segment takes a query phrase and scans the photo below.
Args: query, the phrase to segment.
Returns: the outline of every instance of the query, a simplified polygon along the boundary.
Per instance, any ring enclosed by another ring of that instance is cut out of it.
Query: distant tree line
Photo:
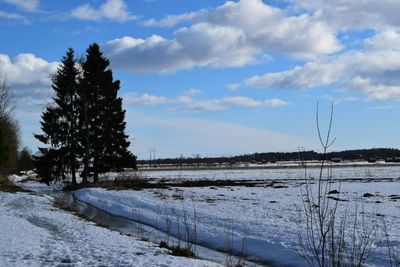
[[[200,163],[207,164],[230,163],[246,162],[263,163],[282,161],[302,161],[321,160],[323,159],[330,160],[335,158],[345,160],[375,160],[400,157],[400,150],[389,148],[373,148],[375,149],[370,149],[348,150],[336,152],[331,152],[324,154],[313,151],[287,152],[278,152],[258,153],[241,155],[229,157],[186,157],[170,158],[151,160],[142,160],[138,161],[138,164],[195,164]]]
[[[52,103],[47,106],[42,115],[41,126],[42,133],[34,136],[46,146],[39,148],[40,153],[34,157],[34,165],[39,176],[46,182],[56,179],[64,179],[71,178],[72,184],[77,184],[77,175],[81,175],[83,184],[90,181],[98,182],[99,174],[111,171],[120,171],[125,168],[136,168],[136,158],[128,149],[130,143],[126,134],[125,111],[122,107],[122,99],[117,95],[120,88],[120,81],[114,81],[112,71],[109,67],[109,60],[104,57],[98,45],[94,43],[90,45],[86,52],[86,57],[78,63],[76,59],[72,48],[68,49],[57,71],[52,77],[52,88],[55,93]]]

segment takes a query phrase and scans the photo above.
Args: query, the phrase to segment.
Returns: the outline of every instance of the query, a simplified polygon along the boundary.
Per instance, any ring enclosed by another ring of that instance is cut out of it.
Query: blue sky
[[[132,142],[131,150],[141,158],[149,158],[149,149],[155,148],[157,157],[191,156],[197,154],[208,156],[273,151],[295,151],[300,147],[318,150],[315,122],[316,102],[320,102],[322,123],[326,123],[329,114],[330,104],[334,103],[334,134],[337,138],[333,150],[380,147],[399,147],[400,57],[400,19],[396,12],[400,7],[400,2],[388,0],[378,1],[291,0],[281,1],[242,0],[238,1],[118,0],[56,1],[43,0],[0,0],[0,71],[17,101],[17,118],[20,123],[22,143],[36,152],[38,145],[32,134],[40,132],[40,114],[52,96],[49,77],[57,68],[58,63],[69,47],[74,48],[78,56],[83,56],[90,43],[97,42],[110,60],[115,79],[122,81],[121,93],[126,111],[127,131]]]

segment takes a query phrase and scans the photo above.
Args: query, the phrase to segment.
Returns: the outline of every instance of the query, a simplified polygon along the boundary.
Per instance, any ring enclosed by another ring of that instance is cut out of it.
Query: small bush
[[[160,248],[165,248],[171,251],[171,254],[175,256],[185,257],[192,258],[196,258],[196,256],[194,252],[187,248],[183,248],[179,246],[169,246],[165,241],[161,241],[159,245]]]

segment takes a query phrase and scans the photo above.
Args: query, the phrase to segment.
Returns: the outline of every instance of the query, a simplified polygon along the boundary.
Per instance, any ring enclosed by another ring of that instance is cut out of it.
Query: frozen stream
[[[72,193],[67,193],[59,191],[56,191],[52,188],[36,182],[28,182],[20,184],[25,189],[50,196],[55,199],[56,202],[61,203],[64,209],[68,210],[72,210],[84,218],[101,226],[128,236],[133,236],[139,239],[144,239],[158,245],[160,242],[165,240],[166,234],[163,232],[153,227],[133,219],[129,219],[125,217],[113,215],[112,214],[87,203],[77,200]],[[195,250],[196,257],[224,265],[228,255],[222,252],[208,248],[204,246],[196,245]],[[257,263],[241,259],[247,264],[244,266],[270,266],[266,264]],[[171,236],[169,238],[169,244],[175,245],[178,244],[178,240]],[[238,262],[239,258],[232,256],[231,259],[234,262]],[[179,242],[182,247],[186,245],[184,241],[179,240]]]
[[[156,244],[158,244],[165,239],[165,233],[155,228],[137,221],[134,221],[120,216],[116,216],[95,207],[91,205],[78,200],[69,193],[58,192],[52,194],[55,198],[62,202],[66,207],[74,209],[79,214],[83,216],[87,219],[111,230],[119,232],[126,235],[134,236],[140,239],[145,239]],[[222,264],[224,264],[227,256],[225,253],[202,246],[196,244],[195,252],[197,257],[207,260]],[[260,266],[261,264],[245,260],[246,266]],[[177,238],[170,237],[169,242],[172,244],[177,244],[178,242]],[[180,240],[180,243],[183,248],[186,245],[184,241]],[[234,262],[238,260],[237,258],[233,257]],[[266,266],[264,263],[262,266]]]

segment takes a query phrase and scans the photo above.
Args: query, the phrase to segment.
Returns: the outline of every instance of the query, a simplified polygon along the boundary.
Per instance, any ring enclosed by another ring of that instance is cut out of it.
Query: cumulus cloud
[[[366,43],[367,48],[375,50],[385,50],[390,49],[399,50],[400,48],[400,34],[396,31],[392,29],[387,29],[379,32],[375,35],[372,37],[365,40],[365,45]]]
[[[32,12],[37,10],[39,6],[39,0],[3,0],[3,2],[5,2],[9,4],[11,4],[22,10]]]
[[[20,54],[11,59],[8,55],[0,54],[0,73],[2,77],[0,78],[5,80],[11,91],[11,92],[19,102],[26,102],[20,107],[24,108],[27,107],[32,103],[37,103],[37,101],[31,101],[31,99],[35,99],[42,103],[44,103],[51,96],[50,83],[50,77],[56,70],[58,66],[58,62],[47,62],[46,60],[39,58],[32,54]]]
[[[382,31],[365,41],[365,49],[354,51],[349,51],[340,55],[328,57],[309,62],[302,66],[298,66],[286,71],[265,74],[260,76],[254,76],[246,80],[244,84],[248,87],[286,89],[305,89],[322,86],[333,85],[343,90],[360,92],[366,94],[369,99],[380,100],[400,99],[400,47],[396,45],[400,39],[399,33],[395,31]]]
[[[15,58],[11,59],[8,55],[0,54],[0,69],[1,73],[6,76],[7,80],[11,84],[23,84],[25,85],[34,83],[49,84],[49,75],[56,70],[58,66],[58,62],[49,62],[32,54],[18,54]]]
[[[189,69],[195,67],[209,66],[220,67],[225,67],[242,66],[248,64],[255,63],[255,49],[247,45],[245,36],[240,30],[228,27],[215,26],[204,23],[193,26],[189,28],[183,28],[175,32],[175,39],[169,40],[157,35],[154,35],[146,39],[138,39],[126,36],[120,39],[116,39],[105,43],[102,47],[104,51],[109,57],[114,68],[143,72],[170,72],[182,69]]]
[[[296,15],[289,15],[284,10],[267,5],[260,0],[242,0],[238,2],[228,2],[212,10],[205,10],[174,16],[170,16],[159,21],[154,19],[146,22],[147,26],[158,24],[165,26],[173,26],[181,22],[189,22],[189,26],[179,28],[173,32],[174,38],[168,39],[155,35],[142,39],[127,36],[107,42],[103,47],[115,68],[143,72],[169,72],[184,69],[207,66],[218,67],[237,67],[256,63],[266,56],[268,52],[277,52],[301,58],[314,58],[315,56],[334,53],[340,50],[341,46],[335,35],[328,26],[308,14]]]
[[[389,27],[400,27],[400,18],[398,15],[398,10],[400,10],[400,2],[391,0],[379,0],[381,1],[371,0],[356,1],[350,0],[326,0],[322,1],[308,0],[290,0],[298,9],[311,11],[312,12],[317,12],[320,20],[328,24],[333,28],[337,30],[358,29],[365,29],[367,28],[380,30]]]
[[[99,21],[104,19],[121,22],[125,22],[137,19],[137,17],[131,14],[127,9],[125,2],[122,0],[108,0],[102,4],[98,9],[94,7],[89,4],[84,4],[77,7],[71,11],[71,16],[82,20]]]
[[[174,104],[174,107],[167,109],[172,111],[181,110],[213,111],[224,110],[231,106],[245,107],[248,108],[263,107],[276,108],[290,104],[283,100],[275,98],[274,99],[258,100],[248,97],[240,96],[226,97],[213,99],[201,100],[194,99],[193,96],[197,95],[200,91],[192,89],[175,98],[167,98],[167,97],[151,95],[146,93],[141,94],[133,93],[126,93],[123,98],[125,103],[129,105],[151,105],[170,104]]]
[[[229,1],[213,10],[209,11],[201,10],[197,12],[193,12],[174,16],[170,16],[152,23],[164,26],[171,26],[185,21],[198,23],[199,22],[206,22],[215,25],[238,28],[243,31],[246,37],[252,45],[264,50],[271,50],[307,58],[322,54],[329,54],[340,50],[340,45],[331,31],[328,26],[312,15],[305,14],[297,15],[290,15],[285,11],[276,7],[269,6],[260,0],[242,0],[238,2]]]

